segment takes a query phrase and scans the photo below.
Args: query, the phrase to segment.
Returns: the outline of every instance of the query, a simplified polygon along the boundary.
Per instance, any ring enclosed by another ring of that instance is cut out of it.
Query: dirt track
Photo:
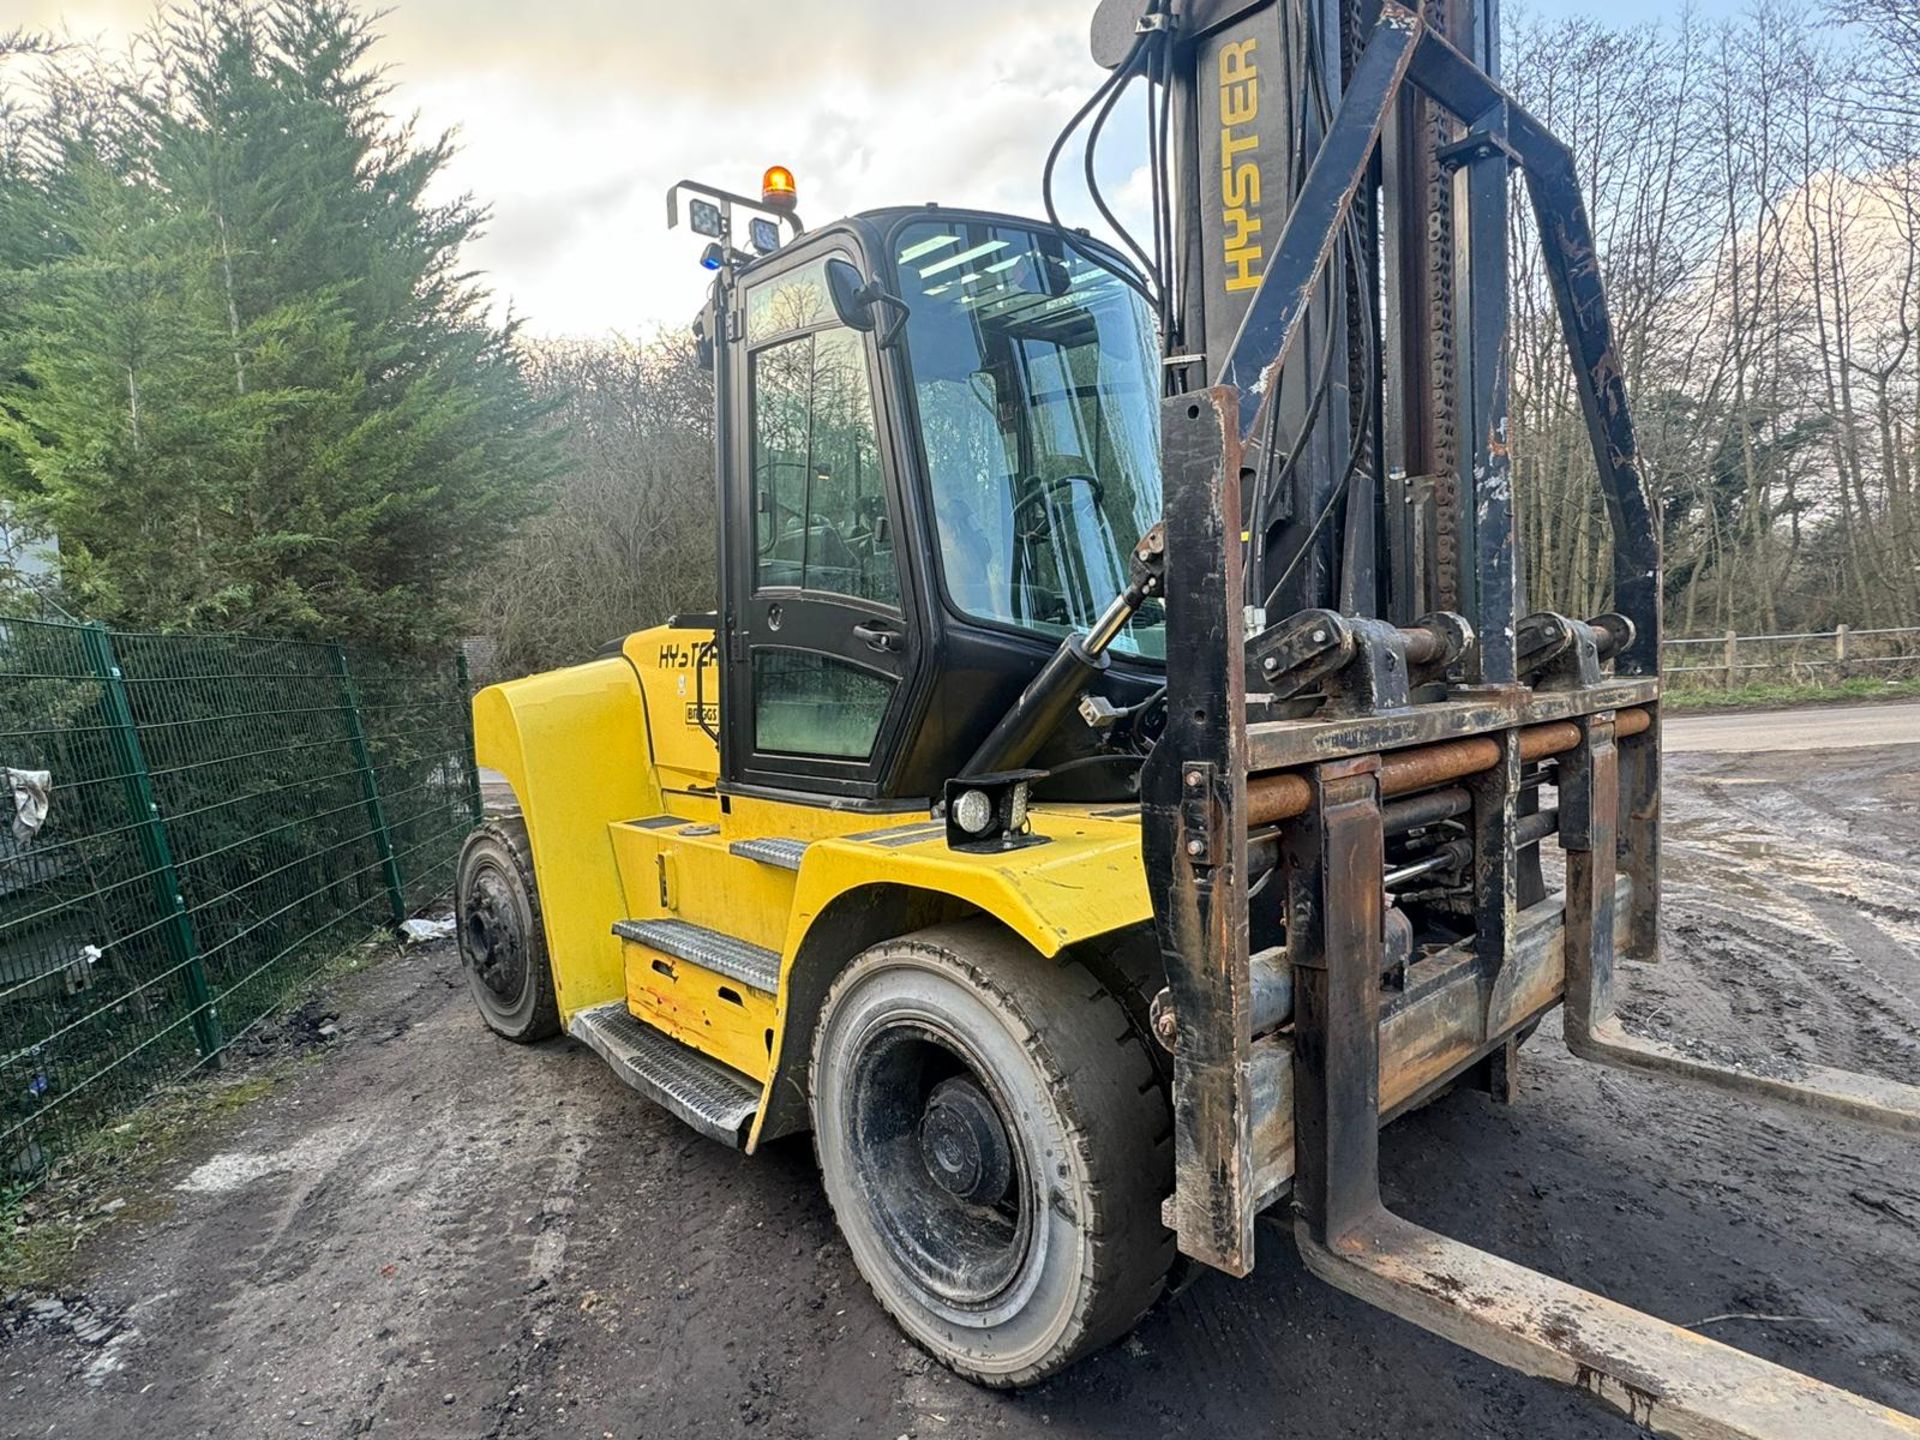
[[[0,1336],[0,1432],[8,1436],[728,1436],[1016,1437],[1030,1435],[1631,1436],[1632,1427],[1555,1388],[1511,1375],[1326,1289],[1305,1275],[1278,1226],[1264,1228],[1261,1267],[1246,1282],[1207,1274],[1120,1346],[1020,1397],[973,1391],[902,1342],[867,1295],[834,1231],[804,1140],[748,1160],[700,1139],[620,1086],[593,1055],[565,1040],[525,1051],[491,1041],[473,1015],[451,955],[442,947],[370,970],[339,995],[339,1052],[305,1069],[176,1166],[173,1217],[113,1234],[84,1259],[84,1296]],[[1907,1410],[1920,1413],[1920,1146],[1906,1140],[1594,1069],[1569,1059],[1550,1022],[1527,1053],[1523,1103],[1506,1110],[1460,1093],[1394,1126],[1382,1146],[1388,1201],[1410,1217]],[[1912,1079],[1920,1074],[1920,889],[1901,865],[1920,853],[1920,743],[1825,752],[1679,753],[1669,762],[1667,963],[1627,969],[1628,1014],[1637,1027],[1738,1053],[1751,1044]]]

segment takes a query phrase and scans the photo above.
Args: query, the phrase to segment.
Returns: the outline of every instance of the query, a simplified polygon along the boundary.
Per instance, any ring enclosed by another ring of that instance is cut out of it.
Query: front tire
[[[469,989],[487,1025],[506,1040],[530,1044],[559,1034],[560,1019],[525,823],[517,814],[491,819],[470,833],[459,855],[456,876],[456,911],[458,946]]]
[[[1147,1051],[1118,1001],[1078,961],[1046,959],[990,922],[969,922],[926,930],[867,950],[837,979],[823,1008],[813,1050],[811,1102],[823,1182],[857,1266],[884,1307],[911,1338],[963,1377],[991,1386],[1033,1384],[1127,1332],[1161,1294],[1176,1249],[1159,1210],[1172,1185],[1171,1112]]]

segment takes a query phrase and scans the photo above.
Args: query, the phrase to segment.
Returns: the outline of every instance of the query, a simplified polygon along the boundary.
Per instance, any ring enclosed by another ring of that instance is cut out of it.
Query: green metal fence
[[[332,954],[450,890],[457,847],[479,813],[463,661],[398,665],[329,645],[255,637],[124,633],[70,623],[0,619],[0,1182],[33,1176],[65,1139],[145,1096],[159,1082],[209,1064]]]

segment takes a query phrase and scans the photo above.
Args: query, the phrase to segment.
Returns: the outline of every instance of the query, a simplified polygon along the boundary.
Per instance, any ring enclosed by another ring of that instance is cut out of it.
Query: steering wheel
[[[807,545],[809,561],[837,567],[847,567],[856,563],[856,552],[839,526],[832,518],[818,514],[811,514],[809,520]]]
[[[1019,586],[1019,610],[1021,618],[1030,621],[1066,625],[1071,624],[1072,616],[1065,600],[1057,591],[1036,582],[1024,581]]]
[[[1089,489],[1092,502],[1097,507],[1104,498],[1104,488],[1097,476],[1073,471],[1046,482],[1038,482],[1014,503],[1012,514],[1013,527],[1017,537],[1024,542],[1031,542],[1039,538],[1050,526],[1044,523],[1044,517],[1039,517],[1041,523],[1022,525],[1022,515],[1056,493],[1077,484],[1084,485]]]

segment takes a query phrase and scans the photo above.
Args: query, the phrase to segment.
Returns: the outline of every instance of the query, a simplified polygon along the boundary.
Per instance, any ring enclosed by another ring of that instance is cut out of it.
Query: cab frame
[[[844,259],[872,284],[897,292],[894,242],[905,227],[923,221],[1042,229],[1031,221],[991,212],[928,206],[869,212],[810,231],[771,255],[718,273],[698,329],[711,350],[716,396],[716,467],[720,601],[715,623],[721,663],[717,734],[721,757],[719,791],[873,812],[924,811],[1060,644],[1058,636],[968,615],[955,603],[945,582],[908,348],[903,341],[883,345],[880,325],[859,333],[886,506],[899,573],[898,607],[803,586],[759,584],[755,567],[760,518],[754,475],[756,355],[795,339],[837,330],[838,319],[828,314],[771,331],[758,331],[748,319],[755,293],[828,258]],[[867,758],[774,752],[757,745],[755,653],[774,649],[821,657],[891,681],[894,687]],[[1159,660],[1119,653],[1094,688],[1117,705],[1138,704],[1161,686],[1165,666]],[[1048,764],[1096,753],[1099,737],[1083,726],[1069,724],[1039,763]],[[1062,788],[1072,798],[1132,799],[1132,790],[1107,779],[1108,794],[1089,791],[1085,781]],[[1104,263],[1124,273],[1126,262],[1106,247],[1083,241]]]

